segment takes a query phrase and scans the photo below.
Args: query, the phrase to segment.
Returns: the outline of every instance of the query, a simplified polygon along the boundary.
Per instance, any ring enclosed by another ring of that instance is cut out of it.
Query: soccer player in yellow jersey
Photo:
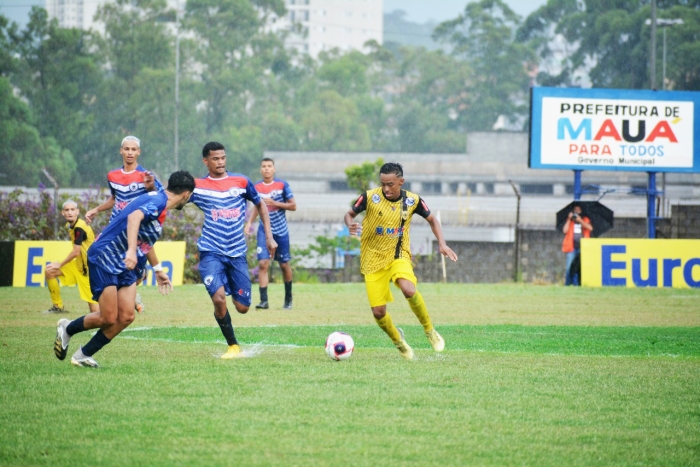
[[[77,203],[71,199],[63,204],[61,213],[67,222],[66,226],[69,230],[70,238],[73,248],[66,258],[60,262],[53,262],[47,265],[45,271],[45,276],[53,305],[46,313],[65,313],[58,280],[59,276],[63,285],[77,285],[81,299],[87,302],[91,312],[99,311],[98,303],[92,299],[87,266],[87,250],[94,241],[95,237],[92,228],[79,218],[79,211]]]
[[[423,298],[416,288],[417,280],[414,274],[411,259],[409,231],[412,217],[415,213],[427,220],[437,240],[440,253],[457,262],[457,256],[445,243],[440,225],[420,196],[402,189],[404,181],[402,165],[395,163],[385,163],[380,170],[381,187],[366,192],[360,196],[353,206],[345,215],[344,219],[351,235],[357,235],[362,232],[360,253],[361,272],[364,276],[370,306],[377,324],[391,339],[403,357],[410,360],[415,354],[405,339],[402,330],[394,325],[391,317],[386,310],[386,303],[394,301],[389,286],[391,281],[399,288],[423,327],[424,331],[434,350],[441,353],[446,343],[433,326]],[[362,225],[354,222],[355,216],[366,210]]]

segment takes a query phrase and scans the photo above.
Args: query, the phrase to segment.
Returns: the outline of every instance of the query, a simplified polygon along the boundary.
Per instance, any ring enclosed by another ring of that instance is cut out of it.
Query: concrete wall
[[[448,282],[467,283],[488,283],[511,282],[514,278],[514,242],[487,242],[467,241],[465,242],[450,242],[450,246],[459,256],[459,262],[446,261],[446,276]],[[524,282],[535,283],[563,283],[565,266],[565,256],[561,249],[564,234],[553,229],[520,229],[520,253],[521,277]],[[662,223],[659,227],[659,238],[700,238],[700,205],[681,206],[673,206],[671,219]],[[442,266],[441,257],[435,249],[432,255],[414,257],[416,274],[420,282],[442,282]],[[617,218],[615,222],[615,228],[600,237],[604,238],[646,238],[646,219],[630,218]],[[323,282],[362,282],[357,257],[346,260],[346,269],[335,271],[316,271]]]

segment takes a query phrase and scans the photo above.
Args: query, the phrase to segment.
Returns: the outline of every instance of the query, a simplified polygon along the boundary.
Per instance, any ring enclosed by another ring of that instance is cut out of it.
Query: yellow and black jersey
[[[402,190],[399,198],[393,201],[386,199],[380,187],[366,192],[360,196],[353,206],[353,211],[357,214],[366,211],[365,217],[362,223],[361,246],[361,274],[370,274],[388,266],[396,259],[402,258],[411,259],[409,230],[412,217],[415,213],[426,219],[431,213],[425,202],[416,194]]]
[[[74,259],[81,274],[86,275],[88,274],[87,261],[87,251],[95,239],[94,233],[91,227],[87,225],[85,221],[81,219],[77,219],[75,223],[71,226],[68,222],[65,227],[69,230],[70,238],[72,245],[81,245],[81,255]]]

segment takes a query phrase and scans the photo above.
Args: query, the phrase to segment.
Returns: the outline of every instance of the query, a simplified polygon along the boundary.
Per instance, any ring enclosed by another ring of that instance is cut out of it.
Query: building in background
[[[383,0],[285,0],[288,12],[285,17],[277,19],[272,27],[276,30],[286,30],[290,31],[286,41],[287,45],[316,58],[321,51],[337,48],[344,51],[351,50],[363,50],[365,43],[371,39],[383,44]],[[45,0],[45,6],[50,18],[57,18],[60,27],[86,29],[102,29],[93,19],[99,7],[112,0]],[[177,0],[168,0],[169,7],[174,8],[178,5]],[[180,8],[184,9],[186,0],[179,0]]]
[[[366,42],[373,39],[381,45],[383,41],[383,0],[286,0],[287,16],[278,21],[276,27],[292,31],[287,40],[287,45],[295,48],[302,53],[306,53],[316,58],[321,51],[326,51],[336,48],[344,51],[351,50],[363,50]]]

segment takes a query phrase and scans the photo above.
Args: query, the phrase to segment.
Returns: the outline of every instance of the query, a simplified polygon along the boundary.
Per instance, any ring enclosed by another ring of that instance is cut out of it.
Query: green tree
[[[547,4],[530,15],[518,32],[519,39],[523,41],[537,40],[539,54],[545,66],[537,81],[546,85],[565,85],[578,84],[581,76],[587,74],[593,87],[610,88],[641,89],[648,88],[650,83],[649,72],[650,26],[645,23],[651,16],[649,3],[632,0],[620,0],[612,2],[601,0],[549,0]],[[667,31],[667,43],[672,44],[667,50],[667,88],[681,90],[699,90],[700,85],[700,5],[697,1],[674,0],[659,0],[657,14],[659,18],[683,19],[684,25],[670,27]],[[661,57],[661,33],[659,28],[657,57]],[[657,60],[657,75],[660,83],[662,61]],[[569,52],[557,56],[555,48]]]
[[[89,34],[81,30],[60,28],[55,20],[49,22],[46,10],[33,6],[30,15],[30,20],[25,30],[15,36],[15,48],[19,56],[12,80],[28,103],[34,116],[33,120],[41,136],[53,138],[55,142],[47,147],[53,147],[56,141],[83,160],[83,156],[93,134],[95,100],[102,77],[99,65],[89,49]],[[72,176],[67,178],[77,181],[77,177]]]
[[[466,4],[464,13],[454,20],[441,23],[436,29],[434,35],[436,39],[450,44],[453,48],[453,55],[467,62],[472,71],[470,79],[461,87],[456,120],[470,131],[479,130],[490,130],[499,116],[504,115],[513,123],[525,117],[527,113],[527,98],[529,86],[532,80],[530,74],[536,67],[536,54],[530,43],[516,40],[516,32],[521,23],[520,17],[511,10],[503,0],[482,0]]]
[[[360,193],[364,193],[371,188],[372,184],[376,184],[379,177],[379,172],[384,162],[382,158],[378,158],[375,162],[364,162],[360,164],[348,166],[345,170],[345,173],[348,187]]]
[[[323,91],[308,109],[304,109],[304,116],[302,122],[305,132],[305,148],[312,151],[347,151],[351,152],[366,151],[371,148],[368,128],[362,121],[358,108],[350,98],[344,98],[334,91]]]

